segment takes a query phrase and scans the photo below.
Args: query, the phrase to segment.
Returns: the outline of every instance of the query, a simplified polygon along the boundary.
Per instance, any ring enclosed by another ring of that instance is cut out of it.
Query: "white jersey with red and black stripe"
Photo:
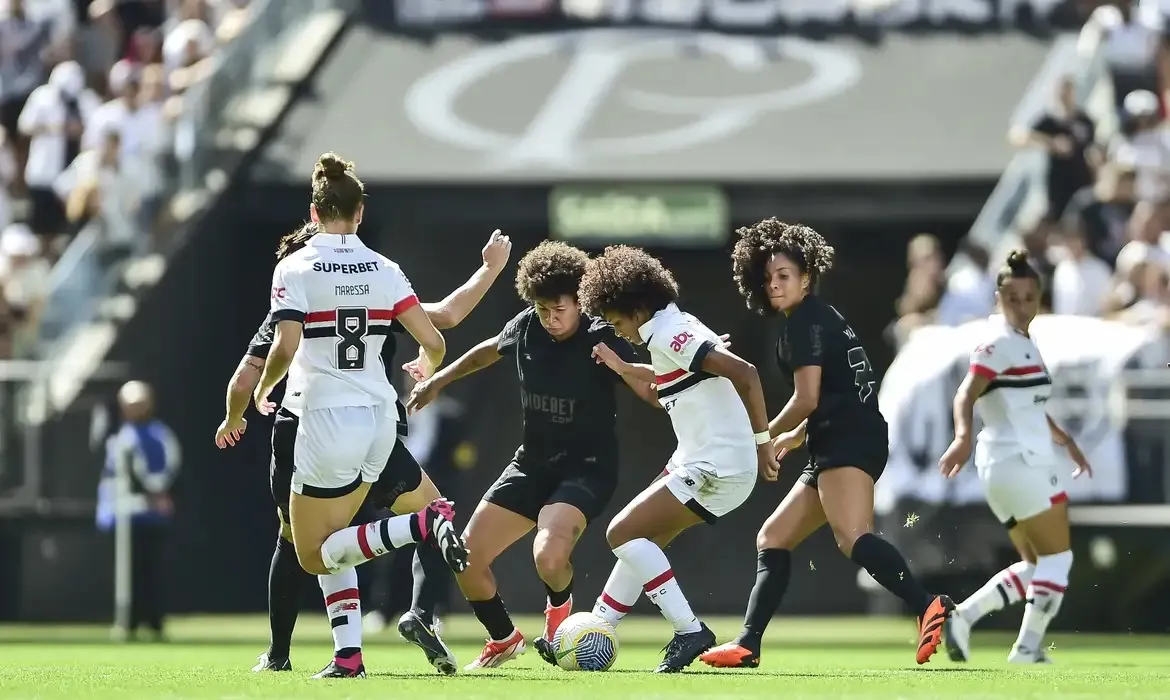
[[[703,360],[721,341],[717,335],[692,315],[681,311],[671,303],[638,329],[650,352],[659,401],[669,414],[679,444],[671,460],[673,465],[710,464],[709,470],[722,477],[756,470],[755,443],[747,410],[733,384],[724,377],[713,375],[702,370]]]
[[[1047,421],[1046,406],[1051,394],[1051,378],[1032,339],[1009,325],[1000,314],[989,319],[989,337],[971,353],[970,371],[989,380],[987,388],[974,404],[984,425],[977,437],[975,455],[976,465],[984,465],[1001,461],[1022,459],[1026,464],[1041,465],[1051,464],[1056,458],[1055,448]]]
[[[290,366],[283,407],[297,415],[306,410],[350,406],[391,405],[398,398],[381,359],[381,350],[396,317],[419,303],[411,285],[397,264],[365,246],[357,235],[317,234],[302,249],[282,260],[274,271],[271,298],[271,317],[274,322],[291,320],[304,323],[303,339]]]

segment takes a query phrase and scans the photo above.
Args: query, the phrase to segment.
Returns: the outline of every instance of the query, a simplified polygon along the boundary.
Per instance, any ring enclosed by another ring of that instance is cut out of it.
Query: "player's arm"
[[[507,262],[511,248],[511,243],[509,238],[496,229],[492,234],[482,251],[483,264],[465,283],[437,303],[422,303],[423,308],[435,326],[441,330],[453,328],[463,321],[478,304],[496,280]]]
[[[997,352],[993,344],[979,346],[972,354],[968,370],[956,392],[952,407],[955,436],[951,444],[939,461],[940,471],[949,478],[955,476],[969,460],[972,447],[974,416],[974,406],[977,400],[987,389],[989,385],[1007,365],[1006,355],[1002,351]]]
[[[601,336],[604,342],[622,362],[629,366],[631,371],[624,374],[618,373],[623,383],[631,389],[639,399],[657,408],[663,408],[658,400],[654,373],[651,367],[637,362],[637,354],[632,344],[607,327]]]
[[[303,337],[303,323],[308,310],[307,300],[299,276],[288,270],[287,259],[277,264],[273,276],[270,310],[270,319],[274,326],[272,343],[267,355],[260,381],[253,393],[254,404],[261,413],[266,415],[275,408],[267,400],[268,395],[285,376]]]
[[[226,417],[230,420],[237,420],[243,417],[244,413],[256,387],[259,383],[265,364],[265,358],[250,354],[246,354],[241,360],[229,383],[226,394]]]
[[[279,320],[276,325],[273,344],[265,361],[262,376],[255,393],[267,396],[271,391],[286,375],[303,336],[303,313],[300,320]]]
[[[732,383],[744,404],[750,418],[753,432],[758,435],[768,431],[768,419],[762,384],[756,367],[751,363],[730,352],[722,346],[706,341],[699,347],[698,363],[702,370],[710,374],[727,378]]]
[[[791,346],[791,358],[790,363],[793,368],[793,393],[786,404],[770,423],[768,429],[773,439],[796,433],[819,404],[824,349],[823,327],[817,323],[809,324],[802,317],[788,321],[797,325],[789,330],[789,338]]]
[[[1052,418],[1046,414],[1046,418],[1053,441],[1059,446],[1065,448],[1069,456],[1077,466],[1074,477],[1078,477],[1082,474],[1092,474],[1092,470],[1085,456],[1071,435],[1058,426]]]
[[[441,364],[445,357],[446,347],[445,340],[428,315],[417,303],[399,314],[398,319],[410,334],[419,344],[426,361],[425,365],[420,368],[424,377],[430,376]]]
[[[413,413],[423,408],[435,400],[442,389],[457,380],[491,365],[498,361],[503,356],[498,348],[500,335],[482,341],[455,361],[432,376],[415,384],[405,404],[408,412]]]

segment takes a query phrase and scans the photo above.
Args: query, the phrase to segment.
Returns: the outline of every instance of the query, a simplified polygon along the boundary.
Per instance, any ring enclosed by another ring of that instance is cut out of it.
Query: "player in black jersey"
[[[603,342],[624,359],[634,362],[634,347],[617,335],[610,324],[582,313],[576,294],[589,258],[584,252],[559,242],[544,242],[521,258],[516,281],[517,292],[530,306],[508,322],[499,334],[480,343],[454,363],[417,385],[406,402],[411,411],[430,403],[450,383],[509,356],[519,376],[524,420],[524,440],[509,465],[484,495],[462,536],[469,551],[474,552],[470,566],[455,578],[490,637],[480,655],[468,668],[496,667],[526,651],[526,642],[507,614],[490,568],[496,557],[535,527],[534,561],[548,593],[545,633],[535,644],[542,657],[550,658],[550,642],[558,626],[571,613],[573,572],[569,557],[588,523],[605,510],[616,488],[618,467],[614,386],[618,377],[592,358],[593,347]],[[644,400],[658,405],[650,384],[626,378],[624,382]]]
[[[289,648],[299,609],[299,592],[310,575],[301,568],[293,546],[288,512],[293,468],[292,450],[296,429],[295,417],[278,414],[273,429],[270,485],[277,507],[280,530],[269,573],[270,648],[260,658],[253,671],[290,671]],[[423,649],[429,662],[442,673],[455,674],[457,667],[453,654],[434,630],[436,580],[447,575],[448,566],[435,548],[417,547],[414,556],[414,585],[412,607],[399,619],[399,634]],[[372,487],[354,523],[371,521],[376,510],[384,507],[396,513],[414,513],[442,496],[409,451],[400,445],[392,454],[378,481]],[[483,265],[467,282],[438,303],[423,303],[423,307],[437,328],[444,329],[458,325],[479,302],[507,263],[511,247],[510,239],[495,230],[481,252]],[[227,415],[216,434],[216,442],[220,449],[237,444],[248,425],[243,415],[262,370],[273,339],[274,325],[267,316],[254,336],[229,385],[227,395]],[[316,225],[310,223],[281,239],[277,252],[278,261],[303,247],[316,232]],[[383,363],[389,368],[395,357],[395,337],[390,335],[383,346]],[[399,402],[399,436],[407,435],[406,408]],[[406,330],[397,323],[391,328],[395,333]]]
[[[807,440],[810,459],[800,478],[757,535],[758,567],[742,633],[733,641],[706,652],[700,659],[715,667],[754,667],[759,664],[761,639],[786,590],[790,576],[792,550],[827,521],[842,552],[864,568],[885,588],[904,600],[919,617],[918,664],[925,663],[941,643],[943,625],[952,603],[946,596],[932,596],[918,583],[901,554],[890,544],[872,532],[874,484],[884,470],[888,454],[887,424],[878,409],[876,379],[862,344],[839,311],[815,294],[818,282],[832,268],[835,251],[812,228],[770,218],[740,230],[733,254],[734,277],[749,309],[767,315],[783,314],[786,318],[777,347],[778,362],[794,388],[793,396],[768,426],[778,458]]]

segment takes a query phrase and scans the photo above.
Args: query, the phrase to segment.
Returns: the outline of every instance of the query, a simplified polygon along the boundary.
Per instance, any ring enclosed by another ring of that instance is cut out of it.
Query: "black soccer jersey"
[[[613,327],[602,320],[582,315],[578,329],[573,336],[561,341],[554,340],[542,326],[533,308],[529,307],[510,321],[498,336],[497,349],[500,354],[514,358],[520,385],[521,400],[524,412],[524,442],[522,448],[526,457],[554,458],[563,454],[608,454],[616,451],[616,414],[615,381],[621,381],[620,377],[592,357],[592,348],[603,341],[620,357],[629,362],[637,362],[637,356],[631,344],[618,336]]]
[[[779,365],[791,383],[796,369],[807,366],[821,366],[820,391],[818,405],[808,419],[808,433],[811,437],[835,424],[881,417],[878,411],[877,381],[866,353],[852,329],[836,309],[815,295],[809,295],[788,317],[779,337],[777,351]]]

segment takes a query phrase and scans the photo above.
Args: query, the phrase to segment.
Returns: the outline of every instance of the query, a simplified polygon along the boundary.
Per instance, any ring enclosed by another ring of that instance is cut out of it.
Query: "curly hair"
[[[585,273],[588,256],[585,252],[562,242],[552,241],[544,241],[523,256],[519,262],[515,285],[517,293],[522,299],[531,304],[538,300],[551,301],[567,295],[576,299],[580,281]]]
[[[601,255],[590,260],[584,277],[580,284],[579,295],[582,305],[591,315],[602,315],[609,311],[630,317],[639,311],[657,312],[679,298],[679,287],[670,271],[665,268],[659,260],[640,249],[622,245],[607,247]]]
[[[770,217],[755,224],[737,229],[738,239],[732,252],[733,272],[736,284],[749,309],[758,313],[770,314],[775,313],[770,304],[765,289],[765,272],[768,261],[778,252],[794,262],[802,272],[809,275],[810,289],[815,290],[820,278],[832,268],[836,252],[819,233],[804,224],[789,224]]]
[[[280,240],[276,252],[277,261],[282,260],[305,246],[310,238],[311,238],[319,232],[317,224],[312,222],[307,222],[298,229],[285,235]]]

